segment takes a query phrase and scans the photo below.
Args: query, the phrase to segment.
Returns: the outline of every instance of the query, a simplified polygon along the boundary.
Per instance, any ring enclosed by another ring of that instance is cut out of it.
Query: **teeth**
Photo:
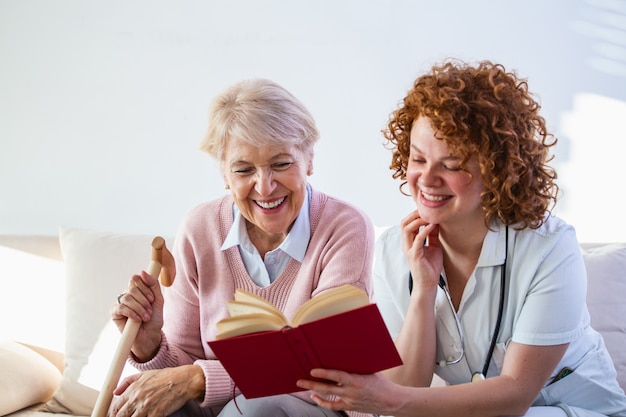
[[[438,196],[427,194],[422,191],[422,194],[425,199],[429,201],[438,202],[442,201],[448,198],[449,197],[443,196]]]
[[[256,201],[256,204],[265,209],[271,209],[276,207],[280,205],[284,201],[285,197],[284,197],[280,199],[272,202],[266,202]]]

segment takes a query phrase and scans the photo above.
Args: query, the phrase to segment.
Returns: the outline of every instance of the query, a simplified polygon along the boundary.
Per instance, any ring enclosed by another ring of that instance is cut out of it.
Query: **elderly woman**
[[[333,385],[302,380],[300,387],[317,390],[316,402],[332,409],[358,410],[393,416],[481,416],[538,416],[571,417],[626,416],[626,397],[617,383],[615,369],[599,333],[592,328],[585,301],[586,273],[574,228],[549,212],[557,197],[556,173],[549,165],[549,150],[555,143],[524,80],[498,64],[487,61],[472,65],[455,60],[434,66],[431,71],[417,78],[399,109],[393,113],[385,133],[393,152],[391,167],[408,188],[416,209],[383,235],[377,243],[374,271],[376,300],[405,363],[382,374],[364,376],[329,370],[314,370],[312,375],[337,382]],[[429,387],[434,373],[440,376],[449,386]]]
[[[121,331],[128,317],[143,321],[132,350],[132,363],[143,372],[125,379],[115,392],[110,414],[119,416],[156,415],[240,416],[240,411],[246,416],[334,416],[342,414],[314,405],[307,392],[247,400],[237,392],[231,379],[207,344],[217,333],[216,323],[228,315],[226,304],[238,288],[260,295],[279,308],[288,318],[306,301],[325,290],[345,284],[351,284],[371,294],[371,270],[373,251],[373,225],[360,210],[312,188],[306,180],[313,170],[314,145],[319,135],[311,114],[297,99],[282,87],[268,80],[246,80],[229,88],[214,100],[210,112],[208,132],[200,147],[219,161],[225,187],[231,194],[192,209],[184,219],[176,237],[173,252],[176,262],[176,278],[174,284],[162,293],[156,279],[144,271],[132,277],[126,292],[112,311],[113,319]],[[272,375],[258,375],[262,379]]]

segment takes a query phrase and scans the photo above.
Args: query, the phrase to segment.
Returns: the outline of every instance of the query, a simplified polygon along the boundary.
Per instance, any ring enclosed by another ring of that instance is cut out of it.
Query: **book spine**
[[[293,353],[293,355],[307,375],[309,374],[311,369],[321,367],[321,362],[320,360],[311,346],[303,331],[298,327],[293,328],[291,327],[285,327],[282,331],[286,341]]]

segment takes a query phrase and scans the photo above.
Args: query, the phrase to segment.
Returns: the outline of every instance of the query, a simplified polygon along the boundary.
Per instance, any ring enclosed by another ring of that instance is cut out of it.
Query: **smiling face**
[[[222,168],[225,183],[230,188],[233,199],[248,223],[248,233],[254,244],[260,240],[280,243],[287,234],[298,215],[306,195],[306,183],[312,167],[312,161],[306,157],[304,153],[294,146],[275,147],[271,146],[257,147],[239,140],[233,140],[226,146]]]
[[[461,156],[451,155],[447,144],[442,140],[437,139],[429,119],[423,116],[418,118],[412,126],[411,135],[411,144],[406,176],[410,191],[421,217],[430,223],[443,225],[462,224],[478,222],[484,223],[484,216],[480,195],[483,189],[479,166],[475,156],[470,158],[463,170],[460,168]]]

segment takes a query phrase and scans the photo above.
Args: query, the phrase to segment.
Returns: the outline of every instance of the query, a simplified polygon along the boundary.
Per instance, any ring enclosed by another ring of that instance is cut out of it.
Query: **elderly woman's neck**
[[[282,242],[284,241],[288,233],[277,233],[273,234],[264,232],[257,227],[248,223],[247,230],[250,240],[259,253],[262,259],[264,259],[265,254],[279,247]]]

